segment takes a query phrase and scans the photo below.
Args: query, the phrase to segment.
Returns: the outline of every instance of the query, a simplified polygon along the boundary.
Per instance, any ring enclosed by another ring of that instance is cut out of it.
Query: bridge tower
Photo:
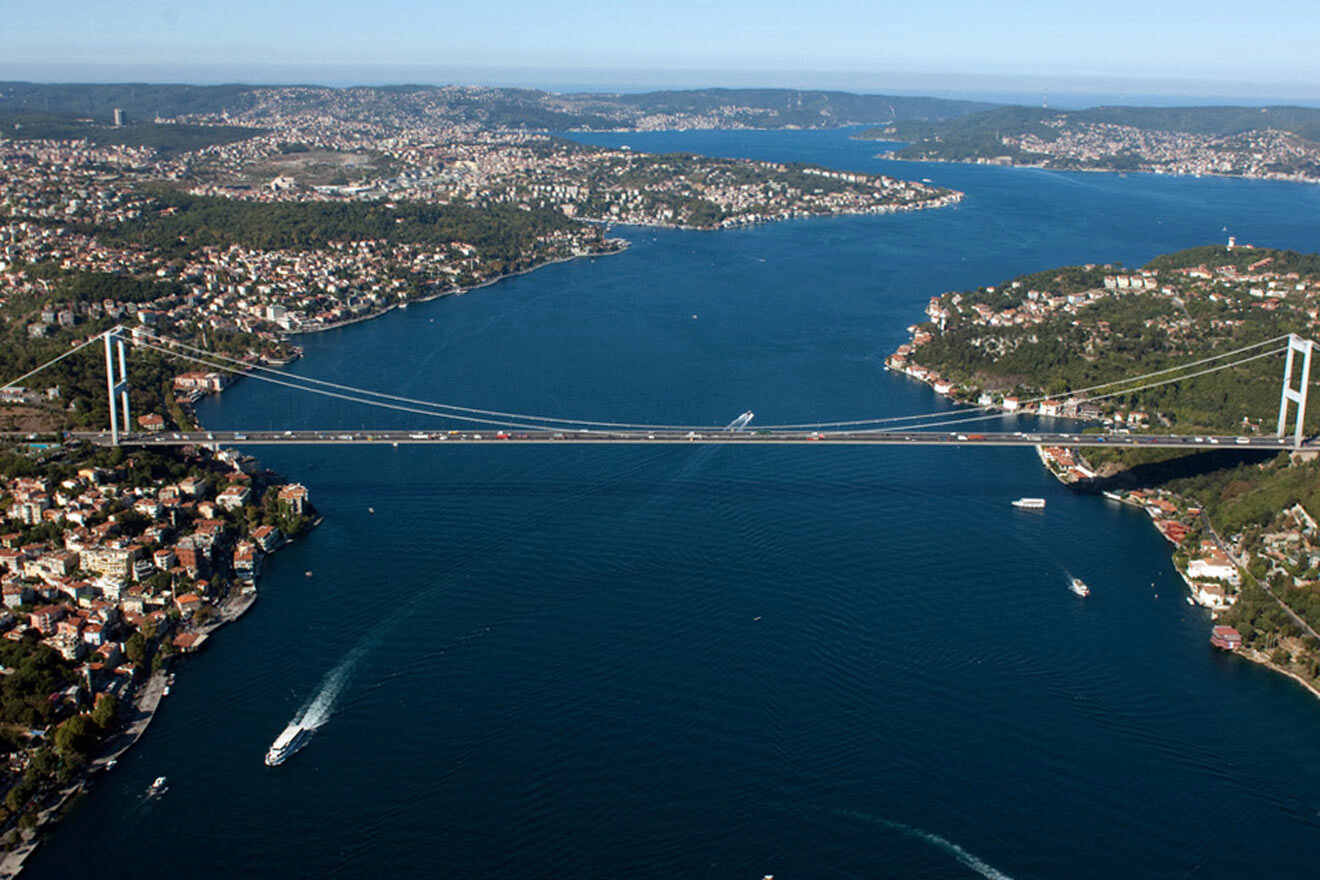
[[[1297,410],[1293,441],[1295,448],[1302,445],[1312,354],[1315,343],[1308,339],[1304,339],[1292,333],[1289,337],[1287,355],[1282,386],[1277,432],[1277,436],[1281,439],[1285,437],[1289,402],[1297,403]],[[1295,355],[1300,352],[1303,356],[1301,368],[1300,386],[1297,390],[1292,387]]]
[[[118,447],[120,436],[122,415],[122,427],[124,432],[131,432],[132,428],[129,401],[127,374],[127,365],[122,326],[116,326],[104,334],[104,338],[111,438],[112,444]]]

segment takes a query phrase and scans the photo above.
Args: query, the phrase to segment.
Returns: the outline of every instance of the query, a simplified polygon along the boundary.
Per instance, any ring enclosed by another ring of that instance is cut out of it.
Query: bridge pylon
[[[121,427],[121,415],[123,432],[131,432],[132,428],[129,401],[129,392],[127,366],[122,326],[116,326],[104,334],[110,428],[112,445],[119,446]]]
[[[1276,436],[1282,439],[1286,432],[1289,402],[1297,403],[1297,409],[1293,439],[1293,446],[1298,449],[1302,445],[1312,355],[1315,343],[1311,340],[1302,338],[1295,334],[1290,334],[1282,387]],[[1300,387],[1295,389],[1291,386],[1295,362],[1295,357],[1299,352],[1303,357],[1301,366]]]

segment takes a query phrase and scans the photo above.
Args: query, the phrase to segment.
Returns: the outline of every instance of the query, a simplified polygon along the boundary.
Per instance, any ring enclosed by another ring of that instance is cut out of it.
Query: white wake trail
[[[352,649],[340,662],[326,674],[313,698],[301,708],[295,716],[292,723],[310,730],[318,729],[330,719],[339,697],[348,683],[355,668],[367,651],[368,645],[362,644]]]
[[[1013,878],[991,865],[958,844],[934,833],[899,822],[853,810],[835,809],[834,813],[885,827],[909,837],[931,844],[951,856],[961,864],[987,880],[1013,880]]]

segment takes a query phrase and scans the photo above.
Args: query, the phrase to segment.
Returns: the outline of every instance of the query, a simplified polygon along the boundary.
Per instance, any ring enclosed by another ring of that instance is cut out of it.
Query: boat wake
[[[364,643],[355,647],[332,669],[324,676],[316,693],[295,715],[291,723],[307,730],[316,730],[329,721],[340,696],[348,683],[355,668],[367,651],[368,645]]]
[[[278,766],[306,746],[313,732],[328,722],[341,695],[359,661],[367,652],[369,641],[364,641],[350,651],[322,680],[314,696],[302,706],[272,745],[265,758],[267,766]]]
[[[885,823],[893,829],[931,844],[951,855],[960,863],[988,880],[1011,880],[1013,879],[959,845],[939,835],[896,822]]]
[[[975,872],[987,880],[1013,880],[1013,878],[981,859],[958,844],[934,833],[899,822],[850,810],[835,810],[837,814],[843,815],[881,826],[936,847],[952,857],[965,867]]]

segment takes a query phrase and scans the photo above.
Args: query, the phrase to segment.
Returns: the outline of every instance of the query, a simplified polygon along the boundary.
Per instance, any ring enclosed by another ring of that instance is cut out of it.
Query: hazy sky
[[[0,36],[0,76],[41,79],[44,71],[152,63],[169,67],[233,71],[221,78],[248,79],[242,72],[284,65],[302,69],[437,66],[450,68],[633,69],[736,71],[850,71],[859,73],[978,74],[1055,78],[1097,77],[1289,84],[1310,93],[1320,91],[1320,11],[1315,0],[1110,0],[1083,4],[1057,0],[923,0],[887,3],[882,0],[616,0],[609,2],[510,0],[490,3],[412,0],[229,0],[213,3],[106,0],[8,3]]]

